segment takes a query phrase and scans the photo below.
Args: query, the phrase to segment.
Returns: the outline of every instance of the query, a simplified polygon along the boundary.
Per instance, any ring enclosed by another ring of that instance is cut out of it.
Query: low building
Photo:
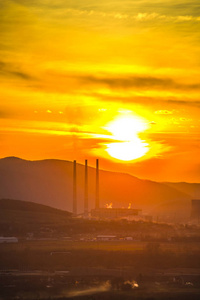
[[[18,243],[18,238],[14,237],[0,237],[0,243]]]
[[[96,218],[105,219],[114,219],[125,218],[129,216],[138,216],[139,214],[142,210],[140,209],[119,208],[118,208],[101,208],[97,209],[92,209],[91,212],[91,216]]]
[[[133,237],[125,237],[124,240],[129,241],[133,241]]]
[[[109,241],[116,240],[116,236],[112,235],[99,235],[95,238],[99,241]]]

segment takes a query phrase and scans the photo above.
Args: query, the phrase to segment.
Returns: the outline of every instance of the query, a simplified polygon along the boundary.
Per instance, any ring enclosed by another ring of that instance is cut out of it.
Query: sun
[[[114,158],[120,160],[125,161],[129,161],[137,159],[145,155],[149,150],[148,143],[142,140],[138,137],[138,133],[143,131],[148,128],[147,123],[141,118],[134,116],[124,116],[118,118],[111,122],[107,124],[106,128],[112,135],[112,139],[117,140],[117,142],[113,142],[106,145],[107,149],[106,150],[109,155]]]

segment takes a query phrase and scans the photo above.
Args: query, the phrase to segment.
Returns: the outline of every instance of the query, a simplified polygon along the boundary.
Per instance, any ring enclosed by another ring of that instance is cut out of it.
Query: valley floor
[[[160,244],[156,243],[129,241],[90,242],[84,241],[32,241],[22,240],[15,244],[0,244],[0,300],[22,299],[26,300],[33,299],[91,299],[95,300],[120,299],[134,299],[138,300],[143,299],[173,299],[199,299],[200,295],[200,264],[199,243],[168,242]]]

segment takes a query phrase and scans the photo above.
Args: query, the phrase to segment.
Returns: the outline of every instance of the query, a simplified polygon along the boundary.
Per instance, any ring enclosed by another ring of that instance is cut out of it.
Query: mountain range
[[[0,158],[0,198],[9,199],[15,199],[37,203],[72,212],[73,192],[73,162],[68,161],[51,159],[36,161],[29,161],[14,157]],[[100,207],[104,207],[111,202],[113,207],[122,207],[127,208],[130,202],[132,208],[142,209],[144,214],[159,215],[168,214],[176,216],[182,215],[189,217],[191,209],[191,199],[200,198],[200,183],[180,183],[156,182],[137,178],[128,174],[100,170],[99,175]],[[84,175],[85,174],[84,165],[77,164],[77,201],[78,213],[84,212],[84,184],[85,180]],[[88,166],[88,195],[89,209],[94,208],[95,204],[96,182],[96,169]]]

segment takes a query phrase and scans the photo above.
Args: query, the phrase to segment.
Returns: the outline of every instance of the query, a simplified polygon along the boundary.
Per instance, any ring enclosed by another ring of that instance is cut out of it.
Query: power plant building
[[[96,186],[95,205],[95,209],[91,209],[91,217],[95,218],[104,219],[117,219],[135,216],[139,216],[141,211],[141,209],[132,209],[131,207],[131,203],[129,203],[129,207],[127,208],[112,208],[112,203],[106,207],[102,208],[100,207],[99,186],[99,159],[96,159]],[[74,215],[76,216],[77,214],[77,167],[76,160],[74,160],[73,165],[73,205],[72,210]],[[85,182],[84,189],[85,193],[84,194],[84,210],[83,215],[86,217],[90,216],[89,215],[88,190],[88,162],[89,161],[85,160]]]
[[[91,212],[91,217],[103,219],[116,219],[128,217],[133,216],[138,216],[141,211],[141,209],[117,208],[100,208],[96,209],[92,209]]]

